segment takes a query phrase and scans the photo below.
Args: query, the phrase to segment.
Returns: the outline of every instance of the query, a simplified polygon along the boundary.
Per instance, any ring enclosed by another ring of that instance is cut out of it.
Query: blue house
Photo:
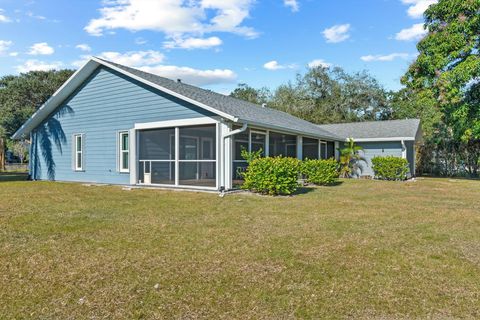
[[[414,173],[414,146],[421,134],[418,120],[407,120],[398,122],[398,132],[391,133],[393,121],[379,129],[377,123],[363,123],[363,127],[351,124],[319,126],[280,111],[261,106],[169,79],[94,57],[75,73],[14,135],[13,139],[30,138],[30,174],[33,180],[48,180],[173,187],[214,190],[231,190],[247,164],[240,154],[243,148],[252,151],[261,150],[265,156],[288,156],[303,159],[338,157],[337,148],[351,135],[364,145],[366,154],[372,157],[377,154],[395,154],[409,159]],[[346,126],[354,131],[343,130]],[[366,129],[370,134],[362,135]]]

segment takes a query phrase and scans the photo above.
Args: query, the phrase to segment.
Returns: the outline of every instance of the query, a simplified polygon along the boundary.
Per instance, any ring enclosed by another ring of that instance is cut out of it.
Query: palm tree
[[[347,142],[345,142],[345,147],[339,150],[340,152],[340,167],[341,165],[340,174],[341,178],[350,178],[355,175],[358,170],[363,171],[363,167],[360,161],[366,161],[366,159],[359,154],[359,151],[363,150],[363,147],[357,146],[352,138],[349,138]]]

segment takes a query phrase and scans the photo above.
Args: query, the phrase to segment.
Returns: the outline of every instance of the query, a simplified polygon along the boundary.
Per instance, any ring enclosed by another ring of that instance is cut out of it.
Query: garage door
[[[364,149],[359,153],[367,160],[361,163],[363,169],[361,173],[359,171],[357,175],[363,176],[368,175],[373,176],[373,173],[371,160],[376,156],[391,156],[402,157],[402,147],[401,142],[370,142],[366,143],[356,143]]]

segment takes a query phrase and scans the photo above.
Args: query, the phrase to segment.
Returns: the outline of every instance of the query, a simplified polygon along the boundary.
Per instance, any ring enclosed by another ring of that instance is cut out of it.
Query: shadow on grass
[[[306,186],[304,187],[300,187],[291,195],[301,195],[309,193],[314,191],[315,189],[315,187],[312,187]]]
[[[466,177],[456,176],[452,177],[444,176],[426,175],[423,175],[415,177],[418,178],[423,178],[442,179],[459,180],[474,181],[480,181],[480,177]]]
[[[335,182],[327,185],[319,186],[313,185],[309,185],[301,187],[299,187],[295,193],[292,194],[294,195],[300,195],[309,193],[314,191],[319,188],[324,187],[335,187],[343,184],[343,181],[337,181]]]
[[[0,182],[17,181],[26,181],[28,178],[28,173],[24,172],[0,172]]]
[[[336,181],[332,183],[324,186],[325,187],[335,187],[343,184],[345,182],[341,181]]]

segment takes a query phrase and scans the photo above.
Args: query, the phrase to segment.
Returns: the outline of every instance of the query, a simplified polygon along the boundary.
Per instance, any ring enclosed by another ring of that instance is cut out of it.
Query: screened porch
[[[138,130],[138,179],[140,184],[151,185],[181,186],[192,187],[202,187],[217,188],[217,128],[216,124],[205,125]]]
[[[233,136],[233,154],[232,173],[233,185],[239,185],[243,182],[242,173],[247,169],[247,162],[242,156],[242,150],[253,152],[262,150],[261,155],[273,157],[279,156],[299,158],[303,160],[308,159],[326,159],[335,157],[335,145],[333,141],[324,141],[320,139],[294,135],[268,130],[250,128],[242,132]],[[232,129],[237,129],[240,127],[235,127]]]

